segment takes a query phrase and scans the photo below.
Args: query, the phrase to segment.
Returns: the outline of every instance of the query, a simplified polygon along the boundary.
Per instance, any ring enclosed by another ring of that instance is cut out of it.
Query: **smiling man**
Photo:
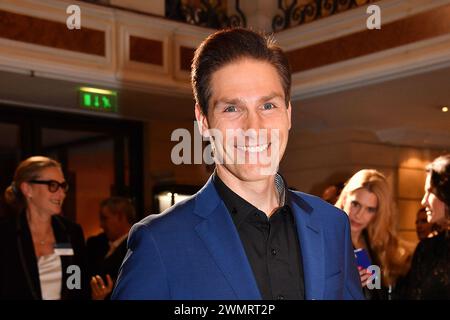
[[[230,29],[216,32],[207,38],[196,51],[192,67],[192,84],[196,102],[195,113],[202,135],[210,137],[217,169],[203,188],[197,194],[160,215],[147,217],[132,228],[128,244],[128,251],[112,298],[118,299],[358,299],[363,298],[351,243],[348,219],[345,213],[316,197],[288,190],[285,181],[276,171],[286,148],[291,121],[290,89],[291,75],[286,57],[280,48],[270,39],[245,29]]]

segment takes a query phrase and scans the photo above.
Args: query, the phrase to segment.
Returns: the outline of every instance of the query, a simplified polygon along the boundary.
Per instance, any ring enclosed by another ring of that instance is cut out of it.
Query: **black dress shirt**
[[[276,175],[276,183],[280,196],[280,207],[268,218],[265,213],[261,211],[232,191],[215,173],[213,180],[219,195],[230,213],[239,235],[257,283],[263,300],[288,299],[296,300],[304,299],[304,283],[302,259],[295,220],[286,198],[285,185],[280,175]]]

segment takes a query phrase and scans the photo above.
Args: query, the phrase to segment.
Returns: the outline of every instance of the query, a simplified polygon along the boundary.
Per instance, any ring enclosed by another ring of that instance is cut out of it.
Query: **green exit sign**
[[[79,103],[80,107],[95,110],[109,112],[118,112],[117,97],[117,93],[114,91],[102,89],[94,88],[82,87],[79,91]]]

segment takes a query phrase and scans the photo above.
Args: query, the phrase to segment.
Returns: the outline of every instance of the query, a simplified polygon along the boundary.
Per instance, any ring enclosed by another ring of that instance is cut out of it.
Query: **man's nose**
[[[257,130],[260,129],[262,124],[261,121],[260,117],[258,113],[254,111],[249,111],[246,118],[245,124],[243,129],[246,130],[253,129]]]

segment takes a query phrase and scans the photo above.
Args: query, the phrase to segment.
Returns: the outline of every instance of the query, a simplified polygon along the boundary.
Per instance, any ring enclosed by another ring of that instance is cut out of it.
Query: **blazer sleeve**
[[[345,257],[346,261],[345,272],[345,281],[344,300],[365,300],[362,289],[360,278],[357,267],[354,254],[350,231],[350,227],[348,217],[345,220]]]
[[[164,266],[158,246],[149,227],[143,224],[135,224],[130,232],[128,243],[128,249],[122,265],[119,274],[111,299],[114,300],[166,300],[171,298],[168,283],[167,272]]]

